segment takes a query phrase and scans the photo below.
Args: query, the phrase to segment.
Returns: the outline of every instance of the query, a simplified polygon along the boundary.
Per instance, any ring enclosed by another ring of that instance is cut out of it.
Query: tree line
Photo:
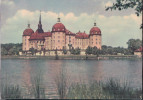
[[[114,47],[110,46],[102,45],[101,49],[99,49],[95,46],[96,47],[91,47],[89,45],[85,51],[87,55],[92,55],[90,54],[95,55],[117,55],[118,53],[126,55],[130,55],[134,54],[134,51],[142,46],[142,41],[139,39],[129,39],[127,43],[128,47],[129,48],[118,47]],[[1,55],[19,55],[19,51],[22,51],[22,43],[16,43],[18,44],[10,43],[8,44],[1,44]],[[74,55],[80,55],[81,51],[81,49],[79,48],[73,48],[73,46],[70,50],[70,53]],[[29,48],[31,49],[29,50],[33,56],[37,51],[37,50],[33,48]],[[63,54],[67,54],[67,52],[66,48],[63,48]],[[40,50],[43,51],[47,51],[45,50]]]
[[[1,55],[19,55],[19,51],[22,51],[22,43],[15,43],[17,44],[12,43],[9,43],[5,44],[1,44]]]

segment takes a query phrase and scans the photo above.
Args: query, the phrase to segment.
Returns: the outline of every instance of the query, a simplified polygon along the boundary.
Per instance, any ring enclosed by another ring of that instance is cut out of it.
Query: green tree
[[[88,46],[86,50],[86,54],[92,54],[92,47]]]
[[[30,51],[33,56],[35,52],[35,49],[33,47],[28,50]]]
[[[38,51],[37,49],[34,49],[34,52],[35,56]]]
[[[67,51],[65,47],[63,45],[63,54],[67,54]]]
[[[70,51],[71,54],[75,54],[75,50],[73,46]]]
[[[98,49],[95,45],[92,49],[92,53],[93,55],[97,55],[98,51]]]
[[[8,53],[8,52],[3,46],[1,49],[1,55],[7,55]]]
[[[135,14],[138,16],[140,16],[143,11],[143,9],[142,0],[116,0],[116,3],[113,3],[113,5],[109,7],[106,7],[106,11],[110,9],[111,11],[114,10],[120,10],[118,11],[125,9],[131,8],[135,10]],[[142,24],[140,28],[143,28],[143,24]]]
[[[80,54],[80,48],[78,47],[79,48],[75,48],[75,53],[73,54],[78,55]]]
[[[107,47],[108,46],[104,45],[100,48],[102,48],[100,52],[102,55],[108,54],[107,53]]]
[[[44,57],[46,53],[46,49],[44,47],[43,49]]]
[[[142,45],[142,41],[139,39],[129,39],[128,42],[127,41],[129,51],[133,54],[135,50],[141,47]]]

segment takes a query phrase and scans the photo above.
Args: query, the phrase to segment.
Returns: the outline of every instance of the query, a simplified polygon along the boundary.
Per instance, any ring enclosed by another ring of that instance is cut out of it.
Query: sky
[[[57,22],[57,19],[58,15],[61,19],[61,22],[64,24],[67,29],[74,33],[77,33],[80,29],[81,33],[85,31],[88,35],[90,30],[93,26],[95,21],[102,33],[102,45],[106,45],[116,47],[120,46],[121,47],[127,47],[127,41],[132,38],[135,39],[141,39],[142,36],[140,26],[142,21],[141,20],[141,16],[137,17],[134,10],[133,9],[129,9],[120,11],[105,11],[105,7],[110,6],[116,1],[114,0],[1,0],[1,8],[0,6],[1,14],[1,19],[0,21],[1,25],[0,29],[1,39],[1,43],[22,43],[22,36],[23,32],[27,27],[28,22],[30,23],[31,27],[35,32],[36,28],[37,30],[40,12],[41,9],[41,13],[43,29],[45,32],[50,31],[51,31],[53,25]]]

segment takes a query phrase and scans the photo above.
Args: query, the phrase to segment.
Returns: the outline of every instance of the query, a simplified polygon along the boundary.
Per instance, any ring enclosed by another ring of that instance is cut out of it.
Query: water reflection
[[[42,73],[43,79],[43,81],[47,88],[48,87],[55,87],[55,77],[58,76],[60,71],[63,70],[66,72],[66,76],[68,76],[70,83],[70,84],[74,82],[80,82],[89,83],[94,80],[101,81],[101,80],[104,81],[108,78],[112,77],[125,80],[126,79],[129,81],[131,81],[131,85],[134,87],[141,87],[142,85],[142,61],[140,60],[102,60],[98,61],[94,60],[57,60],[37,59],[31,59],[27,60],[21,59],[2,59],[2,79],[6,79],[6,73],[7,73],[12,83],[17,84],[25,84],[28,86],[30,86],[32,84],[32,80],[35,75],[37,75],[37,73]]]

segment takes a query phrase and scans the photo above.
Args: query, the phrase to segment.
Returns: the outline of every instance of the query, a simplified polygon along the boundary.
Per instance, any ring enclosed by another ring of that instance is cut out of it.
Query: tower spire
[[[39,20],[39,24],[41,24],[41,9],[40,11],[40,15]]]
[[[44,32],[42,28],[41,19],[41,11],[40,9],[40,14],[38,27],[37,32],[40,33],[44,33]]]

